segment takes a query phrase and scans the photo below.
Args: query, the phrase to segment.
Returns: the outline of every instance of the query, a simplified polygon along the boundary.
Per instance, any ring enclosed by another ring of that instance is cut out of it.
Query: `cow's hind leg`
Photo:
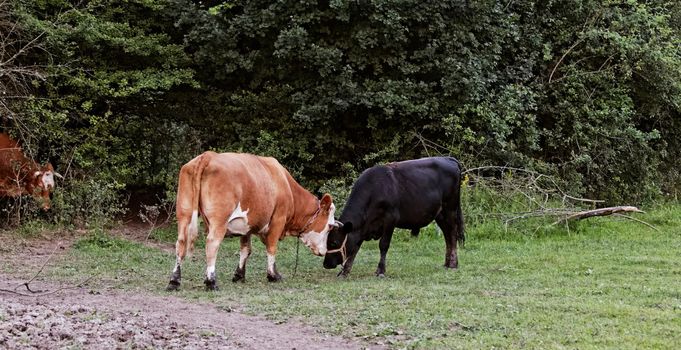
[[[237,281],[245,282],[245,276],[246,262],[251,253],[251,235],[246,235],[241,237],[240,238],[240,256],[239,263],[235,271],[234,275],[232,279],[233,282],[239,282]]]
[[[446,245],[445,261],[444,265],[446,268],[457,269],[458,267],[457,244],[457,233],[458,228],[453,215],[446,215],[445,210],[436,217],[436,222],[437,224],[443,232]]]
[[[227,220],[222,220],[217,224],[210,225],[209,233],[206,239],[206,255],[207,263],[205,284],[207,290],[218,290],[218,285],[217,287],[215,268],[219,246],[223,239],[226,232],[226,228],[224,222]]]
[[[379,242],[380,256],[380,260],[377,269],[375,273],[377,277],[385,277],[385,273],[386,269],[385,267],[386,263],[386,258],[387,252],[389,248],[394,229],[387,229],[383,234]]]
[[[166,286],[166,291],[174,291],[179,289],[181,282],[181,264],[183,259],[180,255],[176,253],[176,263],[171,275],[171,278],[167,287]]]
[[[178,220],[178,237],[176,243],[176,261],[174,269],[173,269],[169,283],[166,289],[168,291],[174,291],[179,289],[181,282],[181,265],[187,253],[192,240],[191,233],[189,230],[193,229],[193,222],[188,222],[187,218],[182,218]]]

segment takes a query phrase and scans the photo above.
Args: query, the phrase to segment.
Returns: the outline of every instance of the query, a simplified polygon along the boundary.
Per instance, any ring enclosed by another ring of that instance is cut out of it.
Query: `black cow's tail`
[[[465,240],[465,227],[462,208],[461,207],[461,186],[464,178],[462,173],[463,171],[461,163],[457,159],[450,157],[454,161],[455,161],[458,167],[458,183],[456,186],[457,191],[456,195],[455,214],[455,238],[459,245],[464,246]]]
[[[455,237],[459,245],[463,247],[465,242],[465,227],[460,197],[460,190],[455,210],[455,225],[456,223]]]

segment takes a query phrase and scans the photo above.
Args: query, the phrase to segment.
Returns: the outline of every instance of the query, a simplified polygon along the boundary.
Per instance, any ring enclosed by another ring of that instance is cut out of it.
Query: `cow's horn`
[[[53,175],[61,179],[65,178],[60,174],[56,172],[53,172]]]
[[[333,226],[338,227],[336,228],[341,228],[343,227],[343,223],[337,220],[334,220],[334,222]]]

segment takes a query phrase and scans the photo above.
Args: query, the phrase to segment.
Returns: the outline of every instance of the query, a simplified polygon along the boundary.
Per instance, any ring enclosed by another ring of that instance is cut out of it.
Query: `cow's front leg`
[[[273,282],[277,282],[281,280],[282,276],[278,272],[276,266],[275,258],[277,249],[276,242],[275,245],[267,247],[267,277],[268,281]]]
[[[239,264],[236,270],[232,279],[233,282],[239,282],[237,281],[245,282],[246,266],[246,262],[251,253],[251,235],[246,235],[241,237],[240,238],[240,255]]]
[[[388,251],[393,233],[393,229],[385,231],[379,242],[380,256],[380,260],[378,264],[377,269],[375,273],[377,277],[381,277],[381,278],[385,277],[385,268],[387,251]]]
[[[268,281],[273,282],[277,282],[281,280],[282,280],[282,276],[278,273],[276,266],[275,257],[275,255],[268,252],[267,257],[267,262],[268,266],[267,271],[267,277]]]
[[[218,290],[216,279],[215,267],[219,246],[222,241],[223,240],[226,228],[222,225],[212,225],[209,231],[209,233],[206,239],[206,257],[207,261],[206,278],[204,282],[206,286],[206,290]]]
[[[282,277],[277,271],[275,258],[276,256],[278,242],[284,227],[283,223],[279,224],[274,221],[270,223],[270,230],[267,235],[264,239],[266,245],[267,257],[267,277],[268,281],[272,282],[276,282],[281,281]]]
[[[352,267],[356,254],[355,255],[349,256],[348,255],[347,259],[343,265],[341,270],[336,277],[340,277],[344,278],[348,276],[350,274]]]

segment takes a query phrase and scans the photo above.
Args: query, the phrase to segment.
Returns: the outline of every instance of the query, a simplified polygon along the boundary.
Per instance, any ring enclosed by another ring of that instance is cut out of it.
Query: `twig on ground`
[[[14,290],[22,286],[25,286],[28,291],[32,293],[40,293],[44,291],[37,290],[39,291],[34,291],[30,289],[29,284],[37,278],[40,273],[41,273],[56,251],[58,249],[62,246],[60,241],[55,247],[48,257],[37,272],[32,276],[30,280],[15,287]]]
[[[2,292],[24,296],[30,296],[39,297],[56,293],[60,291],[78,288],[82,287],[84,285],[96,276],[92,275],[85,279],[81,282],[76,285],[72,286],[66,286],[55,289],[55,290],[38,293],[32,294],[27,294],[15,291],[15,290],[4,289],[0,289],[0,292]]]
[[[22,296],[34,296],[36,297],[53,294],[60,291],[65,290],[71,289],[78,288],[85,284],[92,279],[95,275],[90,276],[74,286],[63,286],[51,291],[39,290],[32,290],[30,287],[30,283],[34,281],[41,273],[45,267],[54,255],[57,250],[62,247],[61,240],[55,247],[36,273],[26,282],[20,284],[16,286],[13,290],[7,289],[0,289],[0,292],[10,293]],[[24,285],[31,294],[22,293],[15,290],[20,287]]]
[[[660,232],[660,230],[656,227],[651,224],[640,219],[635,218],[630,216],[618,213],[614,213],[613,215],[620,217],[622,217],[630,220],[635,221],[642,224],[647,226],[652,229],[653,229],[658,232]]]

